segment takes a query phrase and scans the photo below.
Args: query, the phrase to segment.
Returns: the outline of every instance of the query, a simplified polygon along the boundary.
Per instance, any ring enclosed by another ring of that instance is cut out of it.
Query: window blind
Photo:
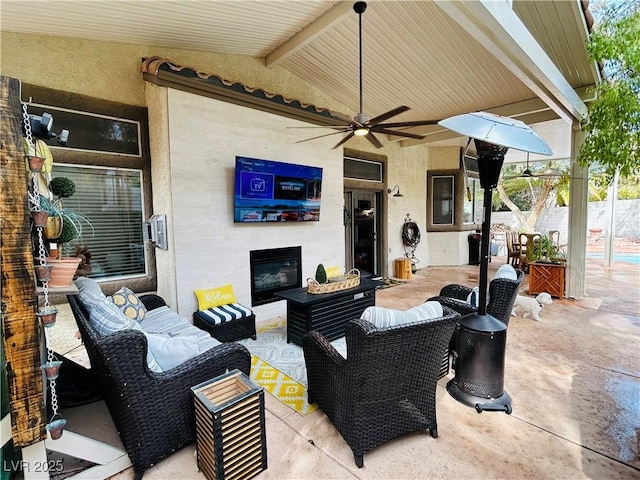
[[[72,256],[77,245],[86,245],[91,253],[92,270],[88,276],[92,278],[123,277],[146,274],[146,264],[142,224],[143,220],[142,171],[133,169],[62,165],[55,164],[53,177],[66,176],[75,183],[76,191],[71,197],[62,200],[64,209],[70,209],[84,216],[91,224],[81,221],[82,229],[81,237],[63,246],[63,254]]]

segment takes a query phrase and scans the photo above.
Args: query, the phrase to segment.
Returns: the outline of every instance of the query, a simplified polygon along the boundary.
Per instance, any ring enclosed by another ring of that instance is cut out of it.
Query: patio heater
[[[462,318],[456,328],[458,356],[454,379],[448,382],[447,389],[451,396],[461,403],[475,408],[479,413],[483,411],[504,411],[509,415],[512,410],[510,397],[504,389],[504,361],[507,325],[487,313],[487,295],[492,191],[497,185],[505,154],[509,148],[551,156],[551,149],[537,134],[521,121],[484,112],[476,112],[456,116],[437,122],[442,126],[474,140],[478,156],[478,168],[481,186],[484,190],[483,203],[483,220],[481,232],[478,312]]]

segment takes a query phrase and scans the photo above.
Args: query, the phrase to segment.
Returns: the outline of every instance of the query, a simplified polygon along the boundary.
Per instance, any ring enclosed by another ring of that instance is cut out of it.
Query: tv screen
[[[322,168],[236,156],[235,177],[234,222],[238,223],[253,222],[282,222],[319,221],[322,178]]]

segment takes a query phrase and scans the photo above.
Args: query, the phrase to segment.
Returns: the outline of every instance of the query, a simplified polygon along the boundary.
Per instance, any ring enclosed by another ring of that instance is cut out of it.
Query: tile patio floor
[[[508,329],[504,388],[512,397],[513,415],[494,412],[479,413],[453,399],[446,391],[446,384],[452,375],[440,381],[437,396],[439,438],[433,440],[427,432],[404,435],[379,447],[364,455],[364,469],[356,468],[351,451],[320,409],[304,418],[266,394],[268,466],[256,479],[415,479],[419,478],[466,479],[571,479],[640,478],[640,461],[638,457],[640,436],[640,266],[618,262],[612,269],[602,268],[602,260],[588,259],[587,299],[581,301],[563,300],[543,308],[542,323],[513,316]],[[418,304],[434,294],[446,283],[477,284],[478,266],[430,267],[420,269],[405,285],[378,291],[377,305],[404,309]],[[99,402],[67,410],[68,430],[121,446],[104,404]],[[203,479],[204,475],[196,470],[195,446],[189,446],[146,471],[144,479]],[[505,260],[495,256],[490,266],[489,277]],[[112,478],[133,479],[133,471],[129,469]]]

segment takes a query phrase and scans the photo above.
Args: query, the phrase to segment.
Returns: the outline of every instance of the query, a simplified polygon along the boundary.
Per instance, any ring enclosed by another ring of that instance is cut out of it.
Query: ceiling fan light
[[[369,134],[369,129],[366,127],[358,127],[353,131],[354,135],[359,136],[364,136],[368,134]]]

